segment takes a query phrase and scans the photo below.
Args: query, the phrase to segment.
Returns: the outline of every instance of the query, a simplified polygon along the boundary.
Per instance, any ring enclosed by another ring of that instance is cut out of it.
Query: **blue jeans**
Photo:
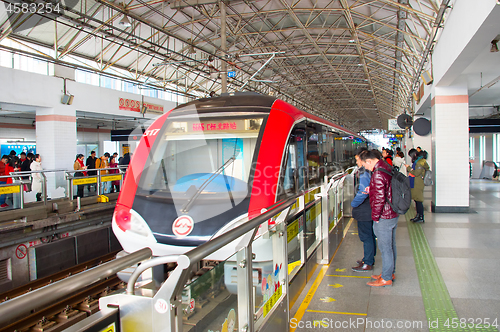
[[[364,255],[363,260],[364,264],[373,265],[374,261],[374,257],[376,254],[376,239],[373,228],[373,221],[358,221],[358,234],[360,239],[363,243]]]
[[[5,203],[6,195],[0,195],[0,205],[1,205]],[[6,181],[0,181],[0,184],[6,184]]]
[[[382,278],[387,281],[388,280],[392,280],[392,274],[395,273],[396,261],[397,254],[396,247],[396,232],[399,216],[391,219],[380,219],[378,223],[374,222],[373,227],[374,232],[377,238],[379,249],[381,253],[382,257]]]

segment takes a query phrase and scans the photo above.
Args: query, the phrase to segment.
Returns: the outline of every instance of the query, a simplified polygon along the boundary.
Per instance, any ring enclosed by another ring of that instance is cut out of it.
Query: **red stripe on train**
[[[140,179],[145,167],[146,161],[150,160],[149,155],[156,139],[158,132],[159,132],[171,111],[157,118],[149,128],[147,132],[151,133],[153,130],[157,130],[156,134],[147,136],[143,135],[140,140],[139,144],[135,150],[128,168],[123,185],[118,198],[117,205],[121,205],[130,208],[132,208],[138,185]]]

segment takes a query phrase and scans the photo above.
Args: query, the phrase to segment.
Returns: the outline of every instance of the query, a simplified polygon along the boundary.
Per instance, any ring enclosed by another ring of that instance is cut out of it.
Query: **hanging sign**
[[[137,112],[141,112],[141,101],[123,98],[120,98],[119,101],[119,109],[122,110],[132,111]],[[164,110],[163,106],[146,102],[143,102],[142,104],[145,109],[145,113],[163,114]]]

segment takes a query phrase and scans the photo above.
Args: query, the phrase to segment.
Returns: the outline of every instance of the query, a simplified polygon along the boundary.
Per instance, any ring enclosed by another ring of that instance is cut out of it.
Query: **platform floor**
[[[352,223],[346,236],[330,265],[318,269],[291,310],[290,331],[315,331],[323,329],[333,329],[344,331],[500,331],[498,327],[487,327],[487,324],[500,324],[500,183],[486,180],[470,180],[470,213],[464,214],[430,213],[431,190],[425,191],[425,224],[411,224],[401,215],[397,230],[397,248],[396,281],[392,287],[373,288],[366,285],[372,273],[356,273],[351,270],[357,260],[362,258],[362,246],[358,236],[356,222]],[[377,254],[374,274],[380,274],[382,266],[381,256]],[[426,247],[429,255],[425,257]]]

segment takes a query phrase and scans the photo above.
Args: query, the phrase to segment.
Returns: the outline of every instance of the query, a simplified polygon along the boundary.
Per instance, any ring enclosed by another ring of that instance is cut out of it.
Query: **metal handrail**
[[[32,310],[45,306],[68,296],[80,289],[107,278],[128,267],[151,257],[152,253],[148,247],[99,266],[62,280],[20,296],[0,304],[0,326],[4,326],[9,323],[23,316],[30,314]]]
[[[207,256],[218,250],[253,229],[257,228],[262,223],[283,211],[290,206],[296,203],[296,199],[301,195],[297,195],[278,205],[260,215],[225,233],[197,247],[182,255],[175,255],[162,257],[162,260],[152,260],[148,267],[164,264],[164,259],[169,260],[173,257],[177,258],[177,263],[180,259],[189,261],[189,266],[185,269],[180,277],[176,287],[176,290],[183,287],[183,286],[187,280],[189,268]],[[133,294],[134,286],[138,278],[143,271],[141,270],[131,276],[128,282],[127,289],[127,293]],[[173,295],[178,294],[175,290]]]
[[[81,172],[96,171],[96,175],[90,175],[89,178],[97,178],[97,183],[101,183],[102,176],[115,175],[121,175],[120,183],[120,187],[122,187],[123,178],[129,165],[119,165],[116,167],[110,167],[95,169],[76,170],[60,169],[56,169],[32,171],[14,171],[7,175],[0,175],[0,181],[3,179],[12,179],[17,182],[6,184],[0,184],[0,187],[20,187],[20,191],[19,193],[21,200],[20,209],[24,209],[24,194],[23,185],[32,183],[33,178],[33,174],[41,174],[42,178],[42,192],[41,190],[43,204],[47,206],[47,173],[54,173],[63,172],[68,182],[68,190],[65,196],[70,198],[74,196],[70,188],[73,180],[75,178],[74,173]],[[118,170],[118,173],[101,174],[101,171],[110,171],[112,170]]]

